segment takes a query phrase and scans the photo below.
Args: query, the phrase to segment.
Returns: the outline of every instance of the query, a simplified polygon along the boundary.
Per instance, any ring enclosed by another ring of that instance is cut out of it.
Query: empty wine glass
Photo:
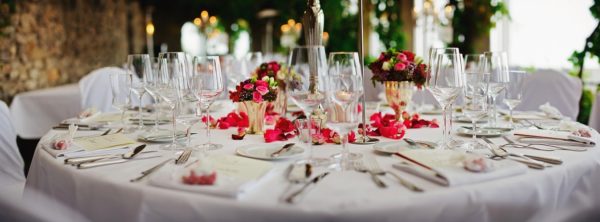
[[[154,125],[151,131],[156,132],[160,130],[159,128],[160,106],[162,100],[158,92],[159,87],[161,83],[161,72],[165,72],[160,70],[159,61],[157,58],[155,58],[152,65],[152,72],[144,77],[146,92],[152,97],[154,101],[153,107],[155,116]],[[163,66],[162,68],[167,68]]]
[[[184,53],[178,52],[169,52],[165,53],[160,53],[159,56],[161,75],[161,83],[158,88],[157,92],[161,97],[169,106],[172,117],[172,144],[162,147],[171,151],[182,147],[176,143],[177,137],[177,117],[178,113],[177,110],[182,96],[181,89],[183,88],[186,66],[186,57]]]
[[[316,109],[326,100],[325,75],[327,71],[327,64],[324,47],[320,46],[300,46],[291,50],[288,62],[288,72],[293,75],[286,75],[285,82],[287,87],[286,92],[288,96],[297,106],[301,108],[309,120],[312,120],[312,112]],[[314,163],[318,160],[313,157],[312,144],[308,143],[308,153],[309,161]],[[309,121],[310,124],[309,129],[313,129],[312,122],[314,121]]]
[[[486,65],[489,70],[490,74],[489,87],[488,86],[489,94],[488,92],[489,97],[490,107],[488,107],[492,109],[492,113],[489,119],[489,126],[493,127],[497,127],[497,114],[496,99],[499,94],[505,89],[508,82],[509,82],[509,78],[508,74],[509,72],[507,54],[504,52],[485,52],[484,55],[486,59]]]
[[[489,73],[483,72],[485,70],[471,67],[468,72],[465,73],[466,77],[466,87],[464,87],[464,91],[465,103],[462,109],[464,114],[472,123],[472,140],[469,142],[462,145],[467,149],[485,149],[487,146],[478,142],[477,138],[477,121],[485,117],[487,113],[487,101],[489,77]]]
[[[200,56],[196,56],[193,60],[194,83],[195,95],[198,100],[202,110],[205,110],[206,118],[206,130],[207,142],[201,145],[201,147],[207,150],[213,150],[221,148],[224,145],[211,143],[210,128],[210,107],[214,101],[224,90],[223,78],[221,72],[220,63],[218,57],[214,56],[210,56],[204,57]]]
[[[146,87],[145,86],[147,75],[151,75],[152,71],[152,64],[150,58],[148,54],[134,54],[132,55],[128,55],[127,62],[128,69],[132,74],[137,76],[131,85],[131,91],[137,95],[139,103],[138,110],[138,130],[142,130],[144,125],[143,124],[142,110],[143,102],[143,97],[146,91]]]
[[[360,121],[357,105],[358,100],[363,94],[362,76],[360,72],[360,61],[356,52],[337,52],[335,53],[330,53],[328,65],[327,88],[328,103],[330,110],[328,113],[327,126],[333,129],[340,135],[342,147],[340,162],[340,168],[343,170],[349,169],[352,160],[360,159],[361,155],[356,153],[350,153],[348,147],[348,138],[350,131],[356,128]]]
[[[510,128],[514,128],[513,113],[513,109],[521,103],[522,94],[524,82],[527,73],[524,71],[509,71],[509,82],[505,91],[504,103],[509,107]]]
[[[132,79],[132,74],[125,72],[115,72],[110,74],[110,78],[112,97],[112,106],[119,110],[121,113],[120,122],[124,129],[125,127],[125,113],[131,104],[131,90],[130,90]]]
[[[447,121],[447,113],[450,106],[456,99],[465,84],[464,74],[462,66],[462,60],[461,55],[456,52],[439,54],[438,54],[435,62],[436,66],[432,71],[427,79],[425,86],[433,95],[442,108],[444,117],[443,136],[442,140],[439,145],[439,147],[448,148],[454,147],[448,143],[448,137],[449,131]]]

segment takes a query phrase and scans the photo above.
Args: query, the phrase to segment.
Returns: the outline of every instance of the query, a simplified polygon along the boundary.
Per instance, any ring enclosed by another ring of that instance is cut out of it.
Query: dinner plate
[[[393,154],[398,152],[401,151],[413,149],[423,149],[422,146],[416,145],[411,145],[406,142],[407,141],[401,140],[399,141],[380,142],[373,145],[373,149],[378,152],[389,154]],[[437,145],[434,143],[423,141],[416,141],[414,142],[425,143],[432,145],[434,147]]]
[[[302,156],[305,149],[299,145],[294,145],[291,149],[286,152],[282,152],[279,156],[275,157],[271,157],[270,155],[278,150],[287,143],[270,143],[264,144],[252,144],[239,147],[236,149],[236,153],[241,156],[265,160],[274,160],[285,159]]]
[[[461,123],[472,123],[472,121],[470,119],[463,115],[458,115],[460,116],[454,116],[453,120],[456,122]],[[487,122],[486,118],[484,118],[477,120],[476,123],[483,123]]]
[[[509,132],[505,130],[500,128],[477,128],[476,130],[476,134],[477,136],[490,137],[497,137],[502,135],[507,132]],[[456,131],[458,134],[472,136],[473,134],[473,130],[460,127]]]
[[[162,131],[146,133],[141,133],[143,134],[138,135],[138,140],[142,142],[159,143],[163,143],[172,142],[172,131],[168,130],[170,131]],[[178,140],[185,139],[185,132],[183,131],[177,131],[176,134],[176,139]]]

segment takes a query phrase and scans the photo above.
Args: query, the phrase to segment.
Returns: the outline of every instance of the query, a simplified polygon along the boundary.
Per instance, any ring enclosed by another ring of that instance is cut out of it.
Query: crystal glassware
[[[439,54],[436,56],[435,67],[430,74],[427,79],[425,86],[433,95],[442,108],[444,117],[443,136],[439,146],[445,148],[450,148],[454,146],[448,142],[450,129],[448,127],[447,113],[450,106],[457,98],[465,84],[465,81],[461,55],[457,52]]]
[[[327,62],[324,47],[320,46],[299,46],[291,50],[288,62],[289,66],[287,71],[292,75],[287,75],[284,80],[286,84],[286,92],[289,98],[300,108],[301,108],[309,120],[313,120],[312,112],[319,108],[326,99],[325,76],[327,69]],[[313,157],[312,144],[308,143],[308,155],[309,163],[319,161]],[[308,122],[312,125],[308,128],[313,129],[312,121]]]
[[[509,109],[510,128],[514,128],[513,112],[514,108],[520,104],[521,102],[524,80],[527,74],[525,71],[509,71],[509,82],[506,87],[504,97],[504,104],[506,104]]]
[[[131,105],[131,90],[130,90],[132,79],[132,74],[125,72],[115,72],[110,74],[110,78],[112,97],[112,106],[119,110],[121,113],[120,122],[125,130],[125,113]]]
[[[155,115],[154,126],[151,131],[154,132],[159,132],[159,120],[160,114],[161,98],[158,92],[159,87],[161,83],[161,72],[165,72],[160,69],[160,63],[158,58],[154,58],[152,62],[152,72],[145,76],[144,80],[145,84],[146,91],[152,98],[154,100],[153,109]],[[166,68],[165,66],[161,68]]]
[[[201,110],[204,110],[206,115],[206,132],[207,142],[201,145],[201,147],[207,150],[213,150],[221,148],[223,144],[216,144],[211,142],[210,129],[210,108],[214,101],[224,91],[224,87],[219,58],[215,56],[196,56],[193,60],[193,82],[194,96],[198,99]]]
[[[127,63],[128,71],[139,78],[135,78],[130,86],[131,91],[138,96],[138,100],[139,104],[138,109],[138,130],[142,130],[144,128],[143,121],[142,109],[143,105],[143,97],[146,92],[146,88],[145,86],[147,75],[151,75],[152,71],[152,63],[148,54],[135,54],[127,56]]]
[[[348,146],[348,137],[350,132],[358,126],[360,119],[358,109],[358,100],[363,94],[362,74],[360,72],[360,61],[356,52],[336,52],[330,54],[328,63],[327,86],[327,102],[329,110],[326,125],[335,131],[340,135],[342,147],[342,151],[340,157],[340,169],[345,170],[350,168],[352,160],[360,159],[361,155],[356,153],[350,153]]]
[[[497,127],[497,111],[496,100],[498,95],[505,89],[507,84],[509,80],[509,72],[507,54],[504,52],[486,52],[484,54],[486,61],[486,69],[488,69],[490,73],[489,88],[488,86],[489,94],[488,92],[490,106],[488,107],[492,110],[492,114],[489,117],[489,121],[488,125],[492,127]]]
[[[462,108],[464,115],[472,122],[472,140],[462,145],[467,149],[485,149],[487,146],[478,142],[477,138],[477,121],[483,118],[487,115],[487,99],[489,79],[489,73],[487,73],[482,69],[479,70],[475,69],[468,69],[469,71],[465,73],[466,81],[466,85],[464,88],[464,92],[465,102]]]
[[[183,147],[176,143],[177,138],[177,114],[178,116],[177,108],[179,108],[182,95],[181,91],[184,86],[184,81],[186,77],[187,63],[186,65],[187,58],[185,54],[181,52],[168,52],[159,54],[159,62],[161,83],[160,84],[157,91],[163,101],[167,103],[170,109],[172,116],[172,140],[171,144],[162,147],[169,150],[175,150]]]

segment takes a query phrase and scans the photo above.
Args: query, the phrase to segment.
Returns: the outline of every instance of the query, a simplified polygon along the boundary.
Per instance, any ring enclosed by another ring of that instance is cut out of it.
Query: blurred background
[[[76,82],[92,70],[106,66],[122,66],[128,54],[139,53],[157,54],[163,51],[184,51],[196,55],[229,55],[239,58],[250,52],[262,52],[265,58],[284,61],[290,48],[303,44],[301,17],[306,7],[306,0],[127,0],[0,0],[0,99],[9,102],[18,93]],[[507,51],[511,66],[530,70],[548,68],[562,70],[582,79],[586,90],[582,99],[583,115],[588,110],[600,80],[598,56],[600,52],[600,0],[526,0],[363,0],[365,21],[363,25],[366,63],[388,48],[411,50],[423,58],[430,47],[457,46],[463,54],[490,51]],[[325,33],[323,38],[327,51],[357,51],[359,0],[324,0],[320,2],[325,14]]]

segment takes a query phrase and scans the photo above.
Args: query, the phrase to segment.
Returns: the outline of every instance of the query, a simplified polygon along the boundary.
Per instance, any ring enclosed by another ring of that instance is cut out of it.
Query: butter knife
[[[315,177],[308,182],[306,183],[298,190],[289,195],[285,200],[286,202],[291,203],[295,203],[297,199],[296,199],[298,196],[306,191],[308,187],[311,187],[311,185],[315,185],[317,183],[322,180],[328,175],[329,175],[329,172],[325,172]]]
[[[287,144],[286,144],[282,147],[276,151],[271,154],[270,153],[270,157],[277,157],[283,153],[284,153],[290,150],[295,144],[296,143],[289,143]]]

